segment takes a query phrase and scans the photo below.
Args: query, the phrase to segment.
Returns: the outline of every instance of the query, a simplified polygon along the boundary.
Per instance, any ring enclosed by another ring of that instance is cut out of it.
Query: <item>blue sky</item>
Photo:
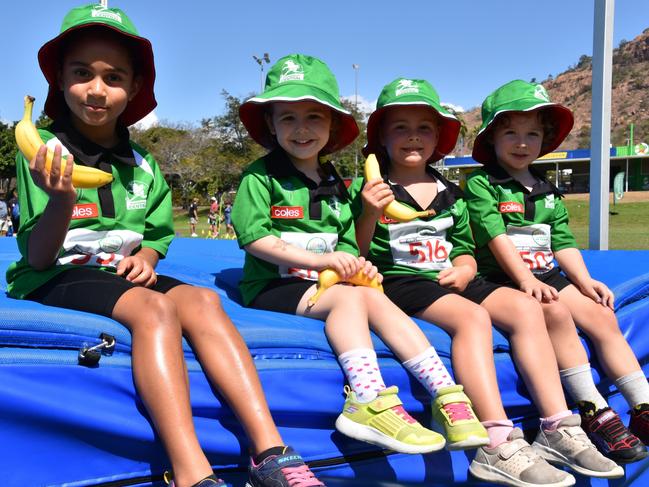
[[[194,123],[223,112],[222,89],[241,97],[260,88],[260,67],[251,56],[269,52],[272,62],[290,52],[301,52],[322,58],[337,76],[342,96],[353,97],[355,92],[355,72],[351,64],[358,64],[358,97],[369,103],[375,101],[383,85],[400,76],[428,79],[437,89],[443,101],[468,109],[478,105],[487,94],[501,84],[515,78],[540,80],[563,71],[583,54],[592,55],[593,0],[469,0],[353,1],[328,0],[322,2],[301,0],[251,1],[187,0],[183,2],[162,0],[109,0],[109,6],[125,9],[142,34],[153,42],[157,70],[156,93],[159,104],[154,114],[158,119],[174,123]],[[64,13],[81,2],[66,0],[23,0],[3,3],[2,39],[4,47],[0,62],[0,120],[16,120],[22,115],[22,96],[27,93],[37,97],[36,108],[40,112],[46,93],[46,83],[38,67],[36,55],[40,45],[57,35]],[[649,0],[617,0],[615,11],[614,47],[623,39],[631,40],[649,26]]]

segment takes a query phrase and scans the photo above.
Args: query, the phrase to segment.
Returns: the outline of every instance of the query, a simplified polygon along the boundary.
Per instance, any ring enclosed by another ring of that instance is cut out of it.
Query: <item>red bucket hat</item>
[[[59,35],[42,46],[38,53],[39,64],[42,71],[49,84],[49,90],[45,105],[45,112],[51,119],[56,119],[67,113],[68,109],[61,91],[58,87],[58,78],[64,42],[72,33],[85,28],[103,28],[121,35],[131,43],[137,70],[142,76],[142,85],[139,91],[129,103],[119,119],[126,125],[131,125],[142,119],[157,106],[154,94],[155,71],[152,47],[150,41],[139,36],[137,30],[132,22],[122,10],[115,8],[109,8],[96,4],[90,4],[72,9],[64,18]]]

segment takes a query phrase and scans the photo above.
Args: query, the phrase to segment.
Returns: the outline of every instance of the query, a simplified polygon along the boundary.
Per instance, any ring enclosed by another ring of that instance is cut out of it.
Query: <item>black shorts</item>
[[[25,299],[38,302],[46,305],[82,311],[105,316],[112,317],[113,308],[119,299],[126,291],[139,286],[113,273],[90,267],[79,267],[62,272],[28,295]],[[165,294],[174,287],[187,284],[173,277],[158,275],[156,284],[149,289]]]
[[[559,266],[556,266],[552,269],[542,274],[533,274],[537,279],[546,284],[555,288],[559,292],[572,283],[566,276],[562,274]],[[494,273],[485,278],[490,282],[513,288],[518,290],[520,288],[504,273]]]
[[[250,304],[250,307],[266,310],[280,312],[290,314],[296,314],[297,307],[300,301],[308,289],[314,285],[316,281],[307,280],[295,277],[289,278],[278,278],[273,280],[260,291]]]
[[[471,280],[463,292],[458,292],[442,286],[437,282],[426,277],[415,275],[398,275],[396,276],[385,276],[383,282],[384,292],[392,301],[408,315],[413,315],[425,309],[440,298],[449,294],[456,294],[475,303],[479,304],[501,286],[487,281],[481,278]]]

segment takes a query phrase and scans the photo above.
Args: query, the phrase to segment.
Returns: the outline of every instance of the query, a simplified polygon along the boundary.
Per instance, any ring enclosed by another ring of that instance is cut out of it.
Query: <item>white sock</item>
[[[438,390],[444,387],[456,385],[453,378],[444,365],[435,350],[432,346],[420,354],[404,362],[403,365],[428,391],[433,398],[436,397]]]
[[[614,382],[620,392],[624,397],[629,405],[633,407],[643,403],[649,403],[649,385],[645,376],[642,370],[637,371],[617,379]]]
[[[560,370],[561,381],[564,388],[570,397],[576,402],[586,401],[594,403],[597,411],[608,406],[606,401],[597,389],[595,385],[590,364],[586,363],[571,368]]]
[[[375,350],[360,348],[345,352],[337,358],[346,376],[350,387],[354,391],[359,402],[369,402],[377,397],[378,392],[386,388],[379,369]]]

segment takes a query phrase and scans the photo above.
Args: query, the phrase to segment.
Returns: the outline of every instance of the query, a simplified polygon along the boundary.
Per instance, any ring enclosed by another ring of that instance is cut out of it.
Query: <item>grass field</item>
[[[609,248],[633,250],[649,249],[649,201],[629,201],[610,206]],[[588,199],[581,195],[571,195],[565,202],[570,215],[570,226],[577,240],[579,248],[588,248]],[[177,236],[189,237],[189,227],[187,211],[178,209],[174,213],[174,225]],[[198,238],[207,238],[209,228],[207,222],[208,207],[199,208],[199,223],[197,227]],[[220,234],[221,238],[225,236],[224,224]]]

